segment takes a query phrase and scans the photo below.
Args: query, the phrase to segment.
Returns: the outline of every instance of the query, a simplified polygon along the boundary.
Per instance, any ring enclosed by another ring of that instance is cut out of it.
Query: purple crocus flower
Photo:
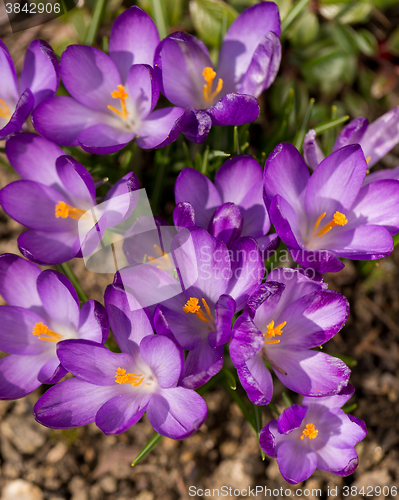
[[[74,342],[66,341],[59,343],[58,354],[63,364],[76,378],[62,382],[45,393],[35,405],[34,412],[36,419],[44,425],[54,428],[67,428],[84,425],[93,422],[106,434],[114,434],[123,432],[138,421],[146,411],[151,424],[157,432],[174,439],[182,439],[189,436],[199,428],[205,420],[207,412],[205,401],[194,391],[177,386],[184,362],[184,353],[169,336],[154,335],[149,318],[144,310],[140,309],[131,312],[124,290],[110,285],[105,292],[105,302],[112,330],[122,352],[114,353],[100,345],[89,341]]]
[[[196,388],[205,383],[223,367],[223,344],[230,340],[233,315],[243,308],[249,296],[263,279],[264,267],[256,243],[252,238],[239,238],[230,250],[219,240],[200,228],[181,229],[172,242],[172,254],[179,281],[162,269],[148,265],[123,269],[117,279],[140,300],[148,304],[156,301],[151,299],[157,297],[157,302],[162,302],[155,311],[154,320],[156,331],[160,334],[172,334],[180,345],[189,352],[183,370],[181,383],[184,387]],[[161,298],[166,289],[169,299]]]
[[[42,272],[38,266],[15,255],[3,253],[0,257],[0,293],[9,305],[1,306],[0,349],[11,354],[0,360],[0,399],[17,399],[25,396],[44,383],[51,384],[58,382],[67,372],[60,362],[56,354],[57,343],[64,339],[87,339],[100,343],[105,343],[109,327],[106,312],[102,305],[93,300],[89,300],[80,309],[77,294],[69,280],[56,271],[48,270]],[[73,343],[77,340],[69,340]]]
[[[272,457],[276,458],[281,473],[285,480],[292,484],[296,484],[309,478],[316,468],[341,476],[347,476],[353,473],[358,465],[358,459],[354,446],[366,436],[367,432],[364,422],[354,416],[345,414],[341,408],[353,394],[354,390],[352,386],[348,385],[338,394],[333,396],[316,398],[304,397],[301,405],[292,405],[285,410],[277,420],[273,420],[263,428],[260,434],[260,445],[263,451]]]
[[[135,138],[138,145],[143,148],[159,147],[173,141],[178,136],[169,134],[175,121],[183,114],[183,110],[173,107],[154,110],[159,96],[158,84],[155,80],[152,67],[155,49],[159,41],[158,33],[154,23],[148,15],[138,7],[131,7],[118,17],[113,26],[110,37],[110,56],[94,48],[80,45],[69,46],[61,57],[61,74],[64,85],[72,97],[60,96],[47,100],[33,114],[33,124],[40,134],[58,144],[69,146],[81,145],[85,150],[99,154],[108,154],[119,150]]]
[[[31,111],[47,98],[54,96],[59,84],[59,65],[52,48],[45,42],[41,40],[35,40],[31,42],[27,50],[19,83],[17,79],[15,68],[6,45],[0,39],[0,73],[1,77],[0,100],[0,140],[6,139],[9,135],[20,132]]]
[[[221,48],[218,69],[214,68],[206,48],[202,42],[194,37],[183,32],[173,33],[161,42],[157,48],[154,61],[157,78],[162,92],[172,103],[186,109],[185,113],[176,124],[174,131],[182,131],[188,139],[194,142],[204,142],[212,125],[238,125],[252,122],[258,117],[259,109],[256,97],[274,81],[280,64],[281,52],[279,37],[281,32],[279,14],[276,4],[271,2],[261,2],[244,11],[232,24],[226,34]]]
[[[197,226],[206,229],[214,236],[220,238],[229,248],[239,236],[250,236],[256,239],[262,251],[269,248],[271,241],[275,247],[277,240],[275,235],[266,235],[270,228],[270,220],[263,200],[262,177],[262,169],[256,160],[247,155],[240,155],[225,162],[216,173],[214,185],[207,177],[196,170],[188,168],[183,169],[177,179],[175,186],[175,199],[177,205],[174,212],[174,222],[176,227],[188,227]]]
[[[397,208],[399,201],[399,182],[395,180],[378,180],[362,187],[367,171],[367,164],[360,145],[348,145],[336,151],[322,161],[311,176],[306,165],[298,151],[291,144],[279,144],[266,161],[264,178],[265,202],[269,210],[269,215],[278,235],[287,245],[293,258],[303,266],[312,268],[319,272],[340,271],[344,266],[339,257],[364,260],[381,258],[391,253],[393,248],[392,236],[399,231],[399,215]]]
[[[319,396],[336,393],[347,385],[350,372],[349,368],[339,359],[311,349],[320,346],[334,336],[344,324],[348,316],[349,306],[345,297],[335,291],[326,290],[327,286],[320,278],[312,279],[301,269],[280,268],[272,271],[268,276],[265,284],[261,285],[249,299],[242,314],[234,324],[232,340],[230,344],[230,354],[241,382],[253,404],[265,405],[270,402],[273,390],[272,377],[263,360],[267,360],[282,383],[295,392],[308,396]]]
[[[347,145],[354,144],[360,144],[364,153],[369,169],[373,166],[399,142],[399,106],[397,106],[370,124],[366,118],[360,117],[355,119],[346,125],[335,141],[333,152]],[[313,171],[325,157],[319,145],[316,140],[316,131],[312,129],[305,135],[304,148],[304,157],[307,164]],[[399,169],[393,169],[385,172],[391,172],[392,178],[398,179],[399,175]],[[375,180],[372,175],[371,180]]]
[[[63,150],[53,143],[37,135],[22,133],[10,138],[6,144],[6,153],[10,163],[22,179],[9,184],[0,191],[0,204],[9,216],[30,229],[19,236],[18,242],[21,253],[26,257],[40,264],[59,264],[80,255],[83,237],[79,232],[79,222],[82,217],[87,219],[87,239],[83,242],[88,245],[92,236],[98,243],[98,230],[102,235],[106,228],[117,224],[130,214],[133,202],[130,196],[120,196],[139,189],[138,180],[133,173],[128,174],[115,184],[106,197],[106,213],[102,214],[96,210],[97,221],[95,225],[90,210],[96,206],[94,181],[86,169],[71,157],[65,156]]]

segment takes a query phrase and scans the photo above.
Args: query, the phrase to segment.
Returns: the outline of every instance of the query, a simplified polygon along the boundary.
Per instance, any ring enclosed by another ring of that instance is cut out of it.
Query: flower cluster
[[[59,146],[80,147],[89,153],[108,154],[117,152],[134,139],[140,148],[158,148],[173,142],[181,132],[193,142],[205,142],[211,127],[252,123],[259,116],[258,96],[275,81],[281,57],[279,12],[275,3],[263,1],[245,10],[227,30],[216,69],[203,42],[185,32],[175,32],[160,41],[154,21],[138,7],[130,7],[115,20],[109,40],[109,55],[93,47],[72,45],[63,52],[59,66],[50,46],[38,39],[29,45],[18,88],[15,70],[5,45],[0,41],[0,139],[7,139],[5,149],[10,164],[21,178],[0,190],[0,203],[8,215],[29,229],[20,235],[17,243],[24,258],[9,254],[0,255],[0,293],[8,305],[1,306],[0,348],[10,354],[0,360],[0,399],[19,399],[43,384],[53,385],[37,402],[33,410],[37,421],[50,428],[65,429],[93,422],[106,434],[122,433],[146,414],[156,432],[180,440],[196,432],[206,419],[207,407],[197,390],[222,371],[226,344],[241,385],[254,405],[269,405],[273,395],[273,373],[288,389],[304,396],[302,405],[292,405],[260,431],[260,448],[277,460],[283,477],[292,484],[307,479],[316,468],[340,475],[350,475],[359,463],[353,446],[367,434],[363,422],[340,409],[353,393],[348,366],[340,359],[320,351],[321,346],[337,334],[348,319],[349,305],[345,297],[327,286],[320,273],[340,271],[344,266],[341,258],[367,260],[382,258],[393,251],[393,235],[399,232],[399,176],[396,169],[368,175],[368,169],[399,141],[398,108],[371,124],[359,118],[344,128],[329,156],[324,157],[312,131],[305,136],[304,159],[293,145],[282,142],[269,156],[263,169],[251,155],[237,155],[221,165],[212,181],[194,168],[184,168],[176,178],[173,226],[135,210],[139,205],[139,179],[131,172],[120,178],[99,202],[92,174]],[[115,227],[125,235],[121,251],[125,262],[103,294],[105,307],[92,300],[84,301],[64,274],[50,269],[42,271],[37,264],[54,265],[65,272],[67,260],[89,256],[109,239],[116,264]],[[300,268],[278,268],[266,273],[265,260],[283,242]],[[31,112],[33,126],[40,135],[22,131]],[[156,108],[161,92],[174,106]],[[69,96],[56,96],[60,76]],[[106,343],[110,326],[115,344]]]

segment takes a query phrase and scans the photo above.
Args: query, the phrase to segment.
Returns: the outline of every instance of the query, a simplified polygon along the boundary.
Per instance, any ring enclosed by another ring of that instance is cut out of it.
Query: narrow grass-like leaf
[[[290,407],[293,403],[290,397],[284,392],[282,394],[282,398],[286,407],[286,408]]]
[[[255,428],[258,441],[259,443],[260,434],[262,427],[262,415],[260,407],[254,404],[253,405],[253,409]],[[259,446],[261,454],[262,459],[264,462],[265,458],[265,454],[261,447]]]
[[[183,152],[187,164],[186,166],[190,168],[194,168],[194,166],[189,149],[187,144],[184,140],[182,143]]]
[[[238,133],[238,127],[236,126],[234,126],[234,137],[233,150],[235,150],[237,155],[240,155],[240,147]]]
[[[241,413],[242,411],[244,417],[250,425],[255,432],[256,434],[256,429],[253,418],[252,417],[245,403],[240,396],[237,391],[231,389],[229,382],[225,378],[222,382],[226,390],[234,401],[235,401],[241,410]]]
[[[208,163],[209,147],[209,144],[206,148],[205,152],[204,152],[202,165],[201,169],[201,173],[205,175],[206,175],[207,171]]]
[[[351,405],[344,406],[342,409],[346,414],[350,413],[356,409],[358,405],[355,403]]]
[[[331,129],[336,127],[346,122],[350,117],[351,116],[347,115],[346,116],[338,118],[337,119],[326,122],[315,127],[314,130],[316,131],[316,135],[319,135],[324,132]]]
[[[134,466],[148,454],[158,445],[161,440],[162,440],[163,436],[156,432],[154,434],[143,448],[136,457],[133,461],[131,465]]]
[[[398,245],[399,243],[399,233],[397,233],[397,234],[393,236],[393,240],[394,246]]]
[[[237,387],[236,380],[234,376],[231,372],[231,371],[224,367],[222,369],[223,374],[224,374],[231,389],[235,391]]]
[[[298,131],[294,140],[294,146],[301,152],[302,150],[303,142],[306,134],[308,130],[308,126],[311,116],[313,106],[315,102],[315,98],[311,98],[308,105],[302,124],[300,130]]]
[[[96,0],[94,7],[90,24],[87,31],[84,43],[85,45],[92,46],[95,42],[98,30],[105,10],[106,0]]]
[[[76,291],[80,300],[85,303],[89,300],[87,296],[81,287],[79,282],[72,270],[67,262],[61,264],[56,266],[57,270],[62,273],[70,280]]]
[[[335,127],[330,129],[327,133],[326,145],[325,152],[326,152],[326,156],[329,156],[332,152],[336,136],[336,129]],[[337,118],[337,108],[334,104],[331,109],[331,120],[336,120]]]
[[[166,14],[163,1],[161,0],[151,0],[151,8],[155,23],[157,27],[159,34],[161,40],[167,37],[168,33],[167,22]]]
[[[292,8],[285,18],[281,24],[281,29],[282,37],[286,32],[287,30],[290,26],[301,14],[309,2],[311,0],[299,0]]]

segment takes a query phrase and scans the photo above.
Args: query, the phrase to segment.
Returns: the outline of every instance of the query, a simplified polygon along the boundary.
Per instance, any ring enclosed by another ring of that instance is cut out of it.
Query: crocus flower
[[[12,254],[2,254],[0,258],[0,293],[8,305],[0,306],[2,326],[0,330],[0,349],[11,354],[0,360],[0,399],[15,399],[24,397],[42,384],[52,384],[58,382],[67,372],[60,362],[56,354],[56,347],[59,341],[73,338],[72,343],[79,339],[87,339],[100,343],[105,343],[109,327],[105,310],[102,305],[93,300],[88,300],[80,310],[77,294],[69,280],[58,272],[50,270],[42,271],[34,264]]]
[[[154,110],[159,94],[158,86],[154,78],[152,66],[155,48],[159,40],[156,28],[150,17],[137,7],[131,7],[117,18],[112,29],[110,37],[110,56],[94,48],[80,45],[69,46],[61,57],[61,74],[64,85],[72,97],[60,96],[47,100],[36,110],[32,117],[34,126],[40,134],[58,144],[69,146],[81,145],[85,150],[99,154],[108,154],[119,150],[135,138],[138,145],[143,148],[151,148],[169,143],[178,136],[169,134],[175,121],[182,115],[183,110],[173,107]]]
[[[270,402],[273,390],[272,377],[263,360],[267,360],[282,383],[295,392],[308,396],[319,396],[337,393],[347,384],[350,372],[349,368],[339,359],[311,349],[320,346],[334,336],[345,323],[349,310],[348,303],[344,296],[335,291],[326,290],[327,286],[320,278],[312,279],[303,270],[280,268],[272,271],[268,276],[265,284],[261,285],[249,299],[242,314],[234,324],[232,340],[230,344],[231,359],[236,367],[239,378],[251,401],[255,404],[264,405]]]
[[[188,168],[183,169],[177,179],[175,186],[175,198],[177,206],[174,212],[174,222],[176,227],[186,227],[197,226],[206,229],[214,236],[220,238],[229,248],[239,236],[250,236],[256,239],[262,252],[268,248],[272,241],[276,242],[276,235],[266,235],[270,228],[270,220],[263,200],[262,177],[262,169],[256,160],[247,155],[240,155],[225,162],[217,171],[214,185],[207,177],[196,170]]]
[[[395,180],[378,180],[362,187],[367,171],[367,164],[360,145],[348,145],[336,151],[322,161],[311,176],[306,165],[298,151],[291,144],[279,144],[266,161],[264,178],[265,200],[271,220],[279,237],[287,244],[293,258],[303,266],[312,268],[319,272],[338,271],[345,266],[338,257],[365,260],[381,258],[392,252],[393,246],[392,235],[399,231],[399,215],[397,208],[399,201],[399,182]]]
[[[274,81],[281,60],[281,48],[279,38],[281,30],[278,9],[274,2],[261,2],[244,11],[232,24],[226,34],[220,51],[219,68],[214,68],[206,48],[202,42],[194,37],[183,32],[173,33],[161,42],[157,48],[154,61],[157,78],[162,92],[172,103],[186,109],[185,113],[176,124],[174,130],[182,131],[188,139],[194,142],[204,142],[212,125],[238,125],[252,122],[258,117],[259,109],[256,97]]]
[[[361,146],[368,165],[368,170],[372,167],[399,142],[399,106],[397,106],[370,124],[366,118],[360,117],[355,119],[346,125],[335,141],[333,152],[347,145],[359,143]],[[305,136],[304,147],[304,158],[308,166],[314,170],[325,157],[321,149],[316,140],[316,133],[312,128]],[[381,172],[368,175],[365,180],[364,185],[376,180],[385,179],[394,179],[399,180],[399,166],[398,168],[385,170]]]
[[[40,264],[59,264],[80,255],[83,242],[89,244],[90,238],[98,232],[103,233],[107,227],[114,226],[130,214],[134,200],[122,195],[130,193],[139,188],[138,180],[133,173],[128,174],[118,181],[108,193],[102,214],[95,210],[96,220],[95,224],[91,211],[96,206],[94,181],[86,169],[71,157],[65,155],[61,148],[38,135],[23,133],[10,138],[6,144],[6,153],[11,164],[22,179],[9,184],[0,191],[0,204],[9,216],[30,229],[19,236],[18,242],[21,253],[26,257]],[[84,235],[79,234],[79,222],[82,217],[87,219],[87,230]],[[83,236],[88,236],[84,242]]]
[[[39,40],[32,41],[28,47],[19,83],[17,79],[15,68],[6,45],[0,39],[0,73],[1,77],[0,96],[0,140],[6,139],[10,135],[19,132],[32,110],[47,98],[54,96],[59,84],[59,65],[53,50],[46,42]]]
[[[117,287],[109,286],[105,294],[105,302],[112,330],[122,352],[115,353],[98,344],[88,341],[71,342],[67,341],[59,343],[58,354],[63,364],[76,378],[64,381],[47,391],[37,403],[34,409],[35,418],[44,425],[55,428],[69,428],[93,422],[106,434],[121,433],[141,419],[145,411],[153,428],[161,434],[176,439],[182,439],[189,436],[199,428],[205,420],[207,412],[205,401],[194,391],[177,386],[184,362],[184,353],[169,336],[154,335],[149,318],[144,310],[138,309],[132,312],[129,307],[125,292]]]
[[[264,266],[255,241],[250,238],[239,238],[229,252],[225,244],[200,228],[181,229],[174,239],[172,245],[172,255],[179,282],[165,270],[154,266],[146,265],[122,269],[116,279],[140,301],[147,303],[163,302],[155,310],[154,321],[156,331],[160,334],[171,334],[184,349],[189,351],[183,370],[181,383],[184,387],[196,388],[205,383],[223,367],[223,344],[231,339],[231,323],[234,314],[243,308],[248,297],[261,281],[264,273]]]
[[[272,457],[276,458],[281,473],[285,480],[292,484],[296,484],[309,478],[317,468],[341,476],[346,476],[352,474],[358,465],[358,459],[354,446],[366,436],[367,432],[364,422],[354,416],[345,414],[341,408],[352,395],[354,391],[352,386],[348,385],[338,395],[316,398],[304,397],[301,405],[292,405],[285,410],[277,420],[273,420],[263,428],[260,434],[260,445],[263,451]]]

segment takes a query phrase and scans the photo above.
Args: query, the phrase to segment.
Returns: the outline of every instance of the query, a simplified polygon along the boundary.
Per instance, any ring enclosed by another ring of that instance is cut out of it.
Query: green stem
[[[89,300],[87,296],[81,287],[78,280],[67,262],[60,264],[60,270],[61,268],[63,274],[70,280],[76,291],[80,300],[83,302],[87,302]]]
[[[87,31],[84,43],[85,45],[92,46],[96,39],[97,33],[105,10],[106,0],[96,0],[94,8],[92,15],[92,19]]]
[[[254,404],[253,403],[254,422],[255,420],[256,433],[258,441],[259,441],[261,429],[262,429],[262,415],[260,407]],[[263,462],[265,459],[265,454],[261,447],[260,448],[261,455]]]
[[[336,128],[331,128],[328,132],[327,136],[326,145],[326,156],[330,155],[332,152],[333,147],[335,140],[336,132]],[[336,120],[337,116],[337,108],[334,104],[331,109],[331,119],[332,121]]]
[[[157,162],[157,169],[154,189],[152,195],[151,202],[151,206],[153,214],[156,214],[158,210],[164,180],[167,161],[169,154],[170,148],[169,144],[165,149],[164,154],[161,161]]]
[[[163,2],[160,0],[151,0],[151,6],[152,12],[159,34],[161,40],[167,37],[168,31],[166,19],[166,15]]]
[[[294,141],[294,145],[301,153],[305,135],[308,129],[308,126],[310,119],[314,103],[315,103],[315,99],[311,98],[308,106],[300,129]]]
[[[202,165],[201,172],[204,175],[206,175],[208,163],[209,147],[209,145],[208,145],[204,153]]]
[[[134,466],[149,453],[157,446],[164,436],[159,434],[160,433],[155,432],[155,433],[144,447],[139,453],[134,460],[131,465]]]

